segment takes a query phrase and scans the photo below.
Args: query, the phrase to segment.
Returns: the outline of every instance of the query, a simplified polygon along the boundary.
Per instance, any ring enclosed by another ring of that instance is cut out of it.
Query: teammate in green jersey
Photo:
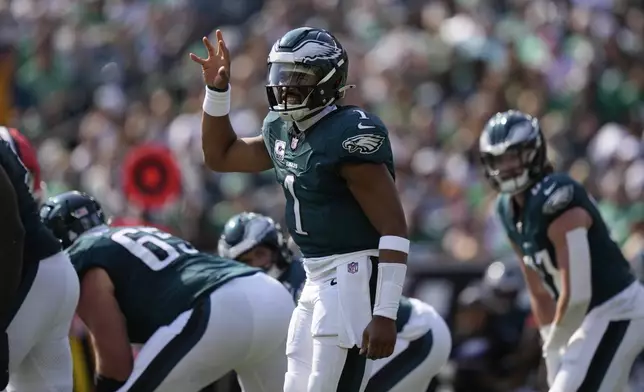
[[[81,280],[81,293],[77,312],[89,330],[96,355],[97,392],[110,391],[178,391],[195,392],[207,386],[234,369],[245,392],[277,391],[281,389],[286,368],[285,346],[288,321],[293,308],[291,297],[281,284],[255,269],[234,261],[199,252],[187,241],[150,227],[109,227],[99,204],[91,196],[73,191],[50,198],[41,208],[41,218],[65,247]],[[144,345],[134,362],[131,347],[132,342]]]
[[[205,37],[204,42],[209,54],[205,60],[191,53],[191,59],[201,65],[206,88],[202,126],[202,143],[206,165],[213,170],[224,172],[256,172],[273,169],[285,192],[287,228],[302,252],[307,281],[289,327],[291,339],[287,349],[289,363],[284,392],[364,391],[372,363],[365,360],[384,358],[392,354],[396,341],[396,317],[406,272],[406,261],[409,248],[405,218],[394,182],[393,157],[386,127],[377,117],[357,107],[337,104],[348,88],[348,56],[339,41],[329,32],[321,29],[303,27],[289,31],[274,44],[268,56],[267,94],[269,109],[259,137],[239,139],[230,124],[230,57],[221,33],[217,31],[216,49]]]
[[[555,173],[547,159],[546,144],[537,119],[516,110],[494,115],[484,128],[479,140],[480,157],[488,182],[498,191],[497,212],[511,243],[522,260],[521,264],[530,294],[533,313],[540,326],[544,342],[543,349],[551,392],[592,391],[621,391],[627,380],[627,376],[635,358],[644,347],[644,289],[638,284],[618,246],[610,237],[609,230],[597,209],[593,199],[582,186],[564,173]]]

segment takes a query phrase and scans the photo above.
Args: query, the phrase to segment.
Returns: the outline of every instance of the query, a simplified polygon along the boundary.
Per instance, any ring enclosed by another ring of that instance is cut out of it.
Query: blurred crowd
[[[350,56],[350,83],[358,86],[347,94],[346,103],[359,105],[380,116],[389,127],[396,162],[397,182],[409,223],[417,262],[437,261],[486,262],[507,256],[507,243],[490,209],[493,197],[480,172],[476,155],[477,136],[490,115],[513,107],[539,117],[549,142],[550,156],[558,170],[567,170],[590,189],[629,259],[644,250],[644,6],[641,0],[198,0],[0,0],[0,124],[16,126],[35,143],[49,194],[80,188],[96,196],[111,215],[127,220],[140,219],[172,229],[204,249],[214,249],[220,228],[233,213],[251,209],[282,219],[284,200],[271,171],[256,175],[212,173],[204,167],[200,142],[201,105],[204,90],[199,67],[188,59],[188,52],[204,55],[200,39],[220,27],[233,56],[232,69],[233,103],[231,120],[240,137],[257,135],[268,106],[264,90],[267,54],[275,39],[291,28],[303,25],[327,28],[343,43]],[[519,280],[511,273],[496,274],[490,268],[483,283],[472,285],[458,298],[459,310],[454,324],[456,380],[477,379],[478,391],[509,391],[534,378],[539,356],[538,340],[522,332],[530,323]],[[169,147],[181,171],[182,196],[162,208],[149,210],[128,199],[123,190],[123,161],[135,148],[152,143]],[[455,386],[456,391],[468,391],[468,386]],[[639,266],[644,275],[644,256]]]
[[[358,86],[347,94],[346,103],[360,105],[380,116],[389,127],[397,166],[397,182],[414,239],[422,255],[439,260],[488,261],[507,253],[507,245],[491,212],[492,195],[480,175],[476,153],[477,136],[489,115],[512,107],[540,117],[555,165],[586,184],[596,197],[619,242],[633,255],[644,245],[644,10],[641,0],[350,0],[234,0],[0,0],[0,122],[18,127],[36,143],[50,194],[77,187],[97,196],[111,215],[140,218],[169,227],[205,248],[213,249],[219,229],[230,215],[247,208],[282,218],[283,199],[270,171],[257,175],[213,173],[204,168],[200,143],[200,124],[203,87],[200,68],[189,60],[188,53],[204,54],[199,38],[221,28],[232,54],[233,126],[240,136],[257,135],[267,108],[264,86],[267,54],[274,41],[286,31],[301,24],[327,28],[341,40],[350,55],[350,83]],[[182,196],[176,201],[158,210],[146,210],[129,201],[122,191],[122,162],[130,150],[144,143],[161,143],[171,148],[182,173]]]

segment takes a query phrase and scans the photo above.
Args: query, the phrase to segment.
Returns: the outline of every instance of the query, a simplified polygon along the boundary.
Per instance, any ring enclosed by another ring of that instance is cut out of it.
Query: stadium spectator
[[[644,200],[644,9],[641,0],[498,0],[374,1],[304,0],[113,0],[0,1],[0,124],[20,129],[33,140],[50,194],[79,188],[97,196],[111,215],[163,225],[207,251],[215,249],[219,231],[230,216],[248,209],[282,219],[283,199],[270,171],[259,175],[213,173],[203,167],[200,132],[203,87],[200,70],[189,60],[187,53],[203,54],[200,38],[221,27],[233,57],[232,122],[241,136],[257,135],[267,108],[265,88],[267,52],[277,37],[297,25],[328,28],[342,41],[350,55],[352,83],[358,87],[348,92],[346,102],[358,104],[379,115],[390,129],[396,163],[397,183],[408,218],[413,246],[409,266],[420,266],[433,262],[476,264],[512,255],[491,210],[492,197],[481,177],[474,154],[480,129],[491,114],[513,107],[539,117],[557,167],[568,171],[593,193],[618,242],[634,255],[640,251],[642,217],[635,203]],[[130,149],[152,141],[170,146],[182,174],[182,197],[168,206],[148,211],[129,201],[123,191],[122,162]]]

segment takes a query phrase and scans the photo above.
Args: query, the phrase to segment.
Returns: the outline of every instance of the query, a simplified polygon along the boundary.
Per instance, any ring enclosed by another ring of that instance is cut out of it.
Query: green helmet
[[[495,114],[486,124],[479,139],[479,150],[480,158],[487,179],[493,188],[500,192],[514,194],[522,192],[529,188],[537,181],[547,174],[548,163],[546,149],[546,144],[537,119],[518,111],[511,110],[506,112]]]
[[[275,252],[274,264],[279,268],[284,268],[292,262],[293,255],[288,247],[279,224],[269,217],[261,214],[249,212],[244,212],[230,218],[226,223],[218,243],[218,256],[238,260],[240,256],[258,246],[263,245],[271,249]]]
[[[348,74],[348,56],[338,40],[326,30],[306,27],[301,27],[288,32],[273,45],[268,58],[268,75],[266,88],[270,110],[278,113],[288,121],[299,121],[307,119],[318,113],[323,109],[343,97]]]

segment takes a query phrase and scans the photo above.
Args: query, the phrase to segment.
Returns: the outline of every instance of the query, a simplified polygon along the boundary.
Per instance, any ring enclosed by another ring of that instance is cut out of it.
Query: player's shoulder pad
[[[111,240],[111,235],[119,230],[127,227],[112,227],[106,230],[95,231],[87,233],[83,233],[68,249],[68,253],[77,253],[86,255],[89,254],[100,254],[105,251],[110,247],[115,245],[120,246]]]
[[[264,126],[266,126],[279,120],[281,120],[281,118],[278,113],[271,111],[269,111],[265,117],[263,123]]]
[[[266,115],[262,124],[262,135],[266,135],[269,131],[270,133],[271,128],[276,126],[278,122],[279,122],[283,121],[277,112],[269,111],[267,115]]]
[[[382,121],[376,116],[356,106],[346,106],[341,108],[335,119],[339,124],[333,126],[341,130],[341,146],[345,153],[351,155],[370,155],[379,151],[388,144],[388,131]]]
[[[531,191],[536,199],[536,205],[540,210],[539,212],[547,216],[556,215],[572,207],[576,192],[583,188],[582,186],[565,173],[556,173],[547,176],[539,183],[534,186]]]
[[[81,274],[91,266],[91,262],[94,258],[92,254],[93,250],[91,241],[87,241],[83,236],[77,240],[69,247],[65,251],[70,259],[71,263],[79,275],[83,275]]]
[[[118,253],[126,250],[122,246],[111,240],[111,235],[120,230],[127,227],[111,227],[107,230],[102,230],[89,233],[85,233],[78,238],[66,251],[79,276],[81,276],[88,270],[95,267],[105,268],[114,261],[119,261]]]

